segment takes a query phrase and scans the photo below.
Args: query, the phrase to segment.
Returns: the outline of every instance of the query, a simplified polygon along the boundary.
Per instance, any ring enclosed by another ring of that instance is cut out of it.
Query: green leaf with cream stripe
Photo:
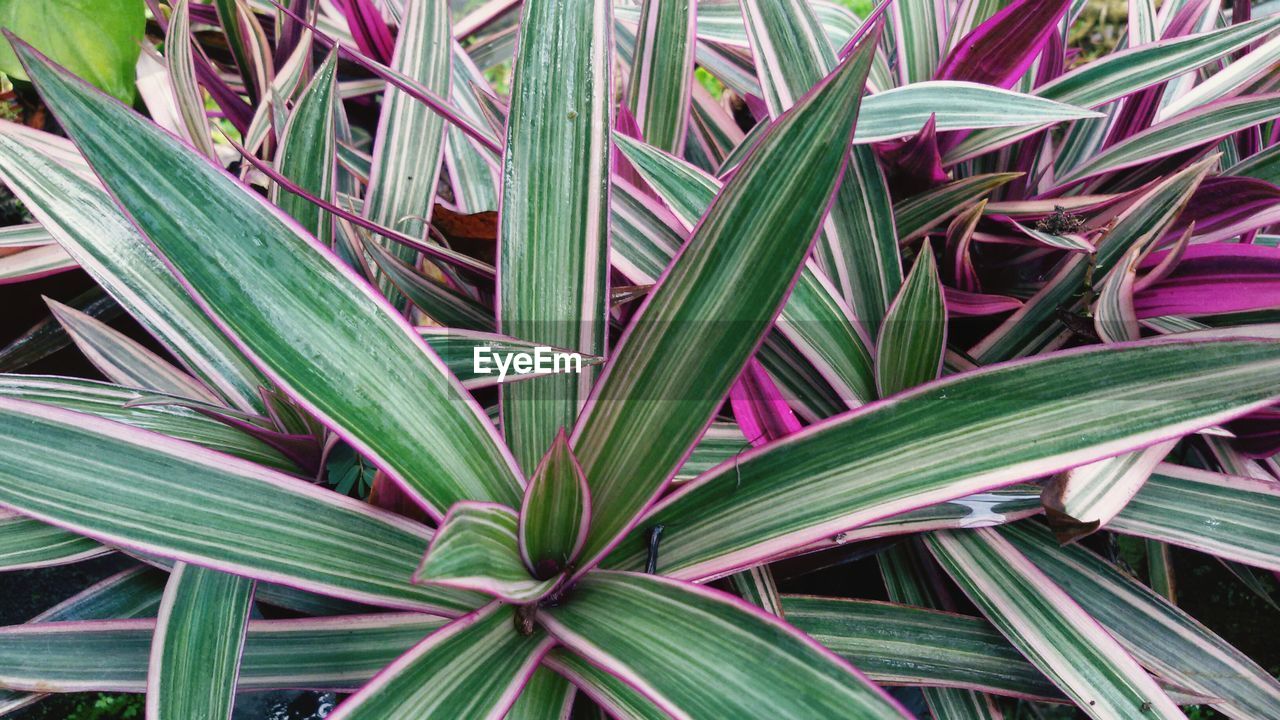
[[[1097,462],[1077,467],[1055,476],[1046,484],[1042,498],[1051,524],[1063,542],[1077,539],[1107,524],[1137,493],[1156,467],[1173,449],[1177,443],[1176,439],[1162,442],[1132,453],[1126,453]]]
[[[530,0],[523,9],[503,165],[502,211],[500,215],[498,313],[500,332],[514,337],[594,355],[605,354],[608,307],[609,133],[612,123],[611,3],[570,0]],[[530,472],[549,446],[559,428],[571,426],[587,397],[596,374],[591,368],[579,373],[565,373],[502,389],[502,427],[520,467]]]
[[[260,464],[296,473],[295,465],[277,450],[249,434],[200,412],[196,408],[214,412],[269,429],[266,420],[249,415],[241,416],[226,408],[203,407],[186,399],[138,389],[121,387],[95,381],[45,376],[0,374],[0,397],[27,400],[101,417],[197,444]]]
[[[0,177],[68,253],[89,274],[181,362],[234,407],[254,412],[263,409],[256,389],[270,383],[210,321],[100,187],[59,163],[56,155],[48,154],[5,126],[0,126]]]
[[[520,512],[519,525],[519,552],[529,573],[541,579],[547,579],[569,568],[576,559],[585,542],[590,520],[590,498],[585,476],[569,445],[568,438],[562,428],[531,478]]]
[[[104,376],[120,385],[143,388],[194,400],[216,404],[218,400],[196,380],[132,339],[95,318],[58,302],[46,299],[49,308],[77,347]]]
[[[778,316],[775,330],[794,346],[833,387],[849,407],[871,401],[875,397],[874,374],[869,340],[836,289],[811,260],[807,260],[797,281]],[[660,152],[651,146],[616,134],[615,142],[650,186],[659,194],[686,227],[693,228],[722,187],[720,181],[673,156]]]
[[[384,94],[373,149],[373,164],[364,200],[363,215],[368,220],[416,238],[425,238],[434,203],[444,145],[444,117],[389,83]],[[451,40],[448,8],[443,3],[420,1],[405,3],[391,66],[394,71],[441,97],[449,96],[451,72]],[[378,241],[401,260],[412,261],[417,254],[411,249],[379,237]],[[399,308],[404,302],[386,281],[380,278],[380,286]]]
[[[336,139],[335,132],[337,51],[331,51],[297,101],[283,130],[275,160],[277,171],[311,194],[327,200],[333,198],[336,166]],[[272,201],[292,217],[310,234],[327,246],[332,244],[333,229],[329,214],[310,200],[281,189],[273,183]]]
[[[868,333],[876,335],[885,313],[903,280],[890,199],[879,165],[871,148],[854,147],[813,255]],[[743,15],[757,63],[757,70],[771,116],[776,117],[790,107],[836,65],[836,57],[811,6],[800,0],[743,0]]]
[[[229,720],[234,702],[237,675],[254,586],[250,579],[178,562],[171,572],[159,610],[156,629],[152,642],[146,702],[147,716],[159,720]]]
[[[1221,474],[1162,462],[1157,466],[1144,485],[1105,528],[1111,531],[1155,539],[1257,567],[1280,571],[1280,490],[1270,481]]]
[[[936,379],[941,371],[946,342],[947,318],[942,286],[938,274],[932,248],[926,241],[897,298],[889,308],[876,345],[876,363],[877,385],[881,396],[887,396]]]
[[[544,658],[544,665],[555,670],[560,676],[567,678],[585,695],[589,697],[612,717],[618,720],[670,720],[670,715],[658,707],[644,695],[618,677],[605,671],[576,654],[561,648],[555,648]]]
[[[521,691],[520,696],[503,720],[568,720],[575,699],[575,690],[568,680],[549,669],[544,665],[540,665]]]
[[[688,579],[711,578],[892,515],[1055,472],[1213,425],[1270,402],[1270,378],[1280,379],[1280,344],[1263,341],[1181,343],[1147,342],[1068,352],[955,375],[814,425],[781,441],[756,449],[680,488],[649,511],[638,526],[665,525],[657,571]],[[609,558],[608,567],[642,568],[647,549],[640,533],[633,532]]]
[[[526,603],[535,601],[553,588],[560,579],[556,574],[549,579],[535,578],[525,566],[518,543],[519,519],[515,511],[502,505],[470,502],[461,502],[452,507],[414,576],[414,582],[482,592],[512,603]]]
[[[814,717],[903,718],[907,714],[886,694],[818,644],[776,618],[721,593],[703,587],[648,575],[601,571],[588,574],[574,587],[571,601],[539,610],[539,622],[563,645],[635,687],[671,716],[688,719]],[[769,667],[769,673],[755,672],[758,667]],[[679,665],[670,661],[678,655]]]
[[[1001,534],[1110,632],[1135,658],[1167,680],[1214,699],[1211,705],[1231,717],[1280,718],[1280,684],[1271,674],[1197,620],[1100,557],[1078,545],[1059,546],[1048,530],[1030,521],[1002,527]]]
[[[683,149],[691,102],[697,4],[694,0],[645,0],[641,3],[634,55],[628,87],[630,108],[646,141],[668,152],[679,152]]]
[[[195,48],[191,34],[189,4],[188,0],[178,0],[173,4],[165,39],[165,61],[171,80],[175,102],[185,131],[184,135],[206,156],[213,157],[215,153],[211,138],[209,122],[204,110],[203,95],[197,82],[194,61]]]
[[[22,53],[47,103],[123,205],[210,314],[293,397],[380,464],[438,515],[460,498],[515,503],[519,497],[518,472],[486,417],[407,323],[346,268],[272,206],[126,108],[89,89],[25,47]]]
[[[515,630],[515,608],[495,602],[440,629],[396,660],[356,693],[341,703],[335,712],[329,716],[332,720],[384,720],[388,718],[465,718],[479,720],[500,720],[515,701],[520,691],[554,641],[538,628],[524,634]]]
[[[991,624],[984,619],[902,604],[793,595],[783,595],[783,608],[787,621],[857,667],[879,684],[979,690],[1007,696],[1056,700],[1062,697],[1053,684],[1025,660]]]
[[[152,433],[87,415],[22,401],[0,400],[0,505],[113,545],[185,561],[262,580],[284,582],[310,591],[389,606],[456,615],[478,606],[480,595],[412,585],[410,579],[432,537],[428,528],[261,466]]]
[[[110,548],[105,547],[91,539],[7,510],[0,509],[0,571],[8,571],[47,567],[78,562],[111,552]]]
[[[1069,596],[993,528],[968,531],[942,531],[926,537],[926,543],[944,569],[1003,635],[1075,702],[1080,709],[1098,720],[1121,717],[1185,718],[1179,708],[1131,655]]]
[[[809,250],[844,163],[844,147],[853,130],[854,106],[862,90],[875,34],[801,104],[778,120],[719,194],[614,353],[573,433],[573,447],[589,482],[593,515],[582,568],[593,565],[667,482],[718,406],[776,315]]]
[[[437,281],[427,277],[399,259],[390,251],[373,241],[363,241],[363,247],[385,278],[415,306],[433,320],[447,327],[467,330],[492,331],[496,326],[492,310],[473,299]]]
[[[1020,173],[991,173],[962,178],[899,202],[894,205],[893,214],[898,233],[898,241],[904,244],[921,236],[954,215],[967,208],[987,195],[990,191],[1007,183],[1018,177]]]

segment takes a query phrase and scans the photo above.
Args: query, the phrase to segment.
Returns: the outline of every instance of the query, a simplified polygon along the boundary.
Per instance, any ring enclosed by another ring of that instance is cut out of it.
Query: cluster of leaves
[[[148,718],[229,718],[238,691],[303,687],[349,694],[332,718],[561,718],[577,707],[619,718],[903,718],[911,713],[885,686],[918,686],[933,717],[1002,718],[1068,704],[1095,718],[1184,718],[1181,706],[1207,705],[1236,718],[1280,718],[1280,682],[1178,605],[1168,547],[1206,551],[1241,571],[1280,570],[1280,317],[1280,134],[1280,18],[1223,15],[1212,0],[1131,0],[1120,48],[1080,65],[1067,39],[1085,3],[1068,0],[892,0],[860,16],[822,0],[645,0],[637,5],[571,0],[493,0],[454,17],[446,0],[217,0],[212,4],[148,0],[150,19],[137,62],[138,111],[119,103],[11,33],[15,57],[65,135],[0,121],[0,177],[37,221],[0,229],[0,279],[13,283],[79,267],[99,284],[0,353],[0,570],[49,566],[122,552],[138,562],[23,624],[0,629],[0,715],[56,692],[145,692]],[[778,581],[875,554],[890,602],[779,593]],[[485,375],[471,362],[476,348],[526,353],[542,346],[582,356],[581,372]],[[73,342],[109,382],[15,373]],[[1140,538],[1148,568],[1135,574],[1084,536]],[[123,310],[165,349],[160,356],[105,322]],[[493,93],[484,72],[512,62],[509,98]],[[729,104],[695,80],[695,68],[724,87]]]

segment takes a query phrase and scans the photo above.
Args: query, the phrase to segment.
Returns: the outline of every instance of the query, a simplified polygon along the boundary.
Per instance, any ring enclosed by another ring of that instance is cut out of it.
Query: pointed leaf
[[[926,242],[898,296],[890,307],[882,326],[876,348],[877,385],[881,396],[887,396],[936,379],[941,371],[947,331],[947,314],[932,248]]]
[[[1044,47],[1050,34],[1059,32],[1059,23],[1071,3],[1067,0],[1014,0],[955,43],[950,52],[937,69],[935,77],[941,80],[963,80],[1003,88],[1012,87],[1026,72]]]
[[[487,499],[516,505],[519,486],[518,473],[481,411],[408,325],[331,255],[266,202],[126,108],[90,90],[25,47],[22,51],[45,99],[123,205],[222,328],[243,343],[247,353],[302,404],[377,461],[437,514],[460,498]],[[182,184],[186,191],[167,191],[173,181]],[[327,299],[323,306],[311,300],[318,295]]]
[[[697,3],[692,0],[646,0],[641,4],[634,56],[629,85],[629,105],[640,127],[642,137],[652,144],[669,152],[680,152],[684,147],[686,124],[689,117],[694,55]]]
[[[279,172],[310,193],[325,198],[333,197],[334,185],[336,142],[334,121],[336,94],[337,52],[332,52],[317,70],[309,85],[303,90],[282,133],[275,161]],[[325,245],[332,245],[332,228],[330,216],[322,209],[304,198],[273,186],[273,201],[294,219],[308,232]]]
[[[551,448],[541,461],[528,486],[520,513],[519,526],[519,551],[527,569],[537,578],[549,578],[569,568],[576,559],[585,542],[590,520],[590,497],[585,477],[563,430],[556,436]]]

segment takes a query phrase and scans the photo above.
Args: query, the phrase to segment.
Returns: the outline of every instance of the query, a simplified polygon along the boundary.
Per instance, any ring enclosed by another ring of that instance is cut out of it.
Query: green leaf
[[[335,258],[267,202],[139,116],[83,86],[25,47],[23,54],[46,101],[118,199],[219,324],[298,401],[377,462],[438,514],[459,499],[490,500],[515,505],[519,497],[518,473],[486,417],[410,326]]]
[[[63,165],[53,148],[42,147],[8,126],[0,126],[0,177],[68,253],[87,272],[182,363],[233,407],[254,412],[263,410],[257,388],[271,384],[222,333],[197,305],[102,189],[84,178],[82,173]],[[79,165],[84,162],[77,155],[73,156]]]
[[[517,632],[515,607],[493,603],[442,628],[396,660],[350,698],[346,699],[330,717],[334,720],[385,720],[389,718],[474,718],[478,720],[500,720],[515,701],[521,689],[554,641],[537,629],[528,634]]]
[[[193,378],[130,338],[93,317],[50,299],[46,299],[48,306],[78,348],[103,375],[119,385],[148,389],[189,399],[216,404],[218,400]]]
[[[537,468],[527,488],[519,519],[519,551],[528,571],[538,578],[549,578],[569,568],[576,559],[585,542],[590,521],[590,498],[585,476],[569,445],[567,435],[561,430]]]
[[[0,0],[0,27],[31,43],[72,72],[122,101],[131,103],[135,95],[135,67],[140,54],[145,26],[145,8],[143,0]],[[9,43],[0,41],[0,71],[16,79],[29,79]]]
[[[874,375],[869,342],[863,329],[830,281],[814,263],[806,262],[797,281],[778,316],[775,331],[802,354],[850,407],[867,402],[875,398]],[[722,186],[719,180],[672,156],[658,151],[651,146],[616,134],[614,141],[641,175],[668,205],[686,227],[693,229]]]
[[[1133,453],[1122,454],[1101,461],[1080,466],[1055,476],[1046,484],[1042,499],[1051,524],[1063,542],[1077,539],[1107,524],[1131,499],[1140,489],[1157,465],[1173,450],[1178,440],[1168,440]]]
[[[1186,718],[1180,709],[1136,661],[1111,635],[993,528],[968,531],[945,531],[926,536],[926,543],[945,570],[989,620],[1030,660],[1091,717],[1102,719],[1121,717]]]
[[[445,140],[444,119],[440,114],[389,83],[383,96],[373,151],[374,160],[364,200],[363,217],[378,224],[416,238],[425,238],[434,204]],[[451,42],[449,13],[446,5],[436,2],[413,2],[405,5],[396,40],[392,69],[440,97],[449,95],[451,72]],[[379,237],[378,241],[401,261],[411,262],[416,256],[415,250]],[[404,304],[392,286],[380,278],[380,286],[397,308]]]
[[[1113,635],[1138,660],[1165,679],[1216,700],[1209,703],[1230,717],[1273,718],[1280,703],[1280,682],[1251,659],[1195,619],[1092,552],[1078,545],[1060,547],[1047,529],[1029,521],[1001,528],[1001,534]]]
[[[581,691],[607,712],[610,716],[619,720],[669,720],[671,716],[659,708],[644,695],[618,677],[597,667],[580,656],[560,648],[554,648],[544,660],[544,664],[572,682]]]
[[[332,198],[334,190],[336,140],[334,123],[336,87],[337,51],[331,51],[299,98],[284,128],[275,160],[278,171],[310,194],[326,199]],[[327,246],[332,244],[332,225],[328,213],[307,199],[281,189],[273,184],[273,202],[292,217],[310,234]]]
[[[876,345],[876,362],[877,384],[881,396],[887,396],[936,379],[941,371],[947,331],[947,320],[942,288],[931,246],[925,242],[914,266],[893,305],[889,308]]]
[[[574,0],[538,0],[524,6],[503,163],[502,211],[500,216],[498,314],[500,331],[513,337],[602,356],[606,348],[610,150],[613,92],[610,52],[611,3]],[[502,428],[520,467],[529,472],[546,451],[559,428],[572,425],[589,394],[596,372],[586,369],[502,388]]]
[[[644,0],[640,8],[634,55],[631,65],[628,103],[646,141],[668,152],[678,153],[683,150],[692,92],[697,3],[693,0]]]
[[[1269,481],[1226,475],[1165,463],[1159,465],[1134,497],[1107,525],[1108,530],[1162,541],[1262,568],[1280,571],[1280,493]]]
[[[156,630],[152,641],[147,694],[147,716],[159,720],[228,720],[231,716],[241,652],[250,610],[254,584],[252,580],[179,562],[171,573],[160,607]]]
[[[793,595],[783,595],[783,609],[788,622],[853,664],[878,683],[979,690],[1008,696],[1058,700],[1061,696],[1054,686],[1014,648],[993,626],[984,619],[901,604]]]
[[[559,720],[568,718],[575,696],[575,690],[568,680],[544,666],[539,666],[521,692],[517,700],[503,720]]]
[[[683,718],[756,718],[821,717],[900,718],[906,713],[883,692],[814,641],[775,618],[714,590],[655,576],[602,571],[588,574],[575,586],[567,603],[539,610],[538,620],[560,643],[639,689],[668,714]]]
[[[514,510],[502,505],[469,502],[460,502],[451,508],[414,577],[414,582],[482,592],[512,603],[526,603],[535,601],[551,590],[561,579],[556,573],[549,578],[535,578],[525,566],[518,543],[519,520]]]
[[[433,320],[447,327],[468,330],[492,331],[496,326],[493,315],[493,311],[471,298],[421,274],[376,242],[366,241],[361,244],[389,282],[414,305]]]
[[[1061,353],[953,376],[807,428],[804,432],[745,454],[679,489],[648,512],[636,526],[665,525],[657,571],[682,578],[714,577],[890,516],[1072,467],[1207,427],[1266,403],[1273,393],[1268,378],[1280,375],[1280,344],[1263,341],[1180,343],[1160,341]],[[648,549],[641,532],[632,532],[608,560],[609,567],[642,568]]]
[[[718,196],[614,353],[575,429],[572,443],[588,479],[592,501],[592,524],[581,566],[590,568],[665,484],[707,423],[779,310],[811,244],[837,180],[855,115],[850,109],[861,95],[875,35],[789,115],[779,119]]]
[[[111,550],[90,539],[7,510],[0,510],[0,572],[53,566],[77,562],[111,552]]]
[[[397,607],[454,615],[478,606],[479,595],[411,585],[410,579],[431,538],[431,530],[397,516],[242,460],[96,417],[6,398],[0,404],[0,504],[107,543],[264,580],[290,583],[303,589]]]
[[[897,66],[900,84],[904,85],[925,81],[932,77],[938,66],[945,30],[939,24],[944,11],[929,0],[902,0],[890,4],[889,11],[893,33],[893,45],[897,54]]]
[[[990,191],[1019,177],[1021,173],[994,173],[972,176],[951,182],[897,203],[892,207],[900,243],[905,244],[925,234],[937,225],[983,198]]]
[[[173,90],[174,100],[182,122],[183,136],[188,139],[207,157],[215,157],[208,117],[205,112],[203,92],[197,82],[195,66],[195,47],[191,33],[189,2],[185,0],[178,0],[173,5],[168,21],[169,25],[165,37],[165,61]]]

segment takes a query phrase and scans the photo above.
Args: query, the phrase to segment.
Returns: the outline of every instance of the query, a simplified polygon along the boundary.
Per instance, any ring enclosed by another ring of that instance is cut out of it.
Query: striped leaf
[[[111,200],[105,192],[59,162],[59,155],[47,154],[5,124],[0,127],[0,177],[66,251],[90,275],[181,362],[231,405],[251,412],[262,408],[257,388],[270,384],[200,309]]]
[[[953,376],[818,424],[785,439],[739,456],[663,499],[637,526],[665,525],[658,571],[681,578],[710,578],[898,513],[1054,472],[1181,435],[1243,413],[1268,401],[1265,377],[1280,372],[1277,346],[1267,342],[1171,343],[1158,341],[1055,354]],[[642,567],[647,549],[643,536],[633,532],[610,559],[609,567]]]
[[[994,529],[966,531],[945,531],[926,536],[926,543],[944,569],[1003,635],[1075,702],[1089,716],[1100,719],[1122,717],[1185,718],[1175,703],[1107,631]]]
[[[535,630],[529,633],[516,632],[515,608],[495,602],[440,629],[399,658],[339,706],[329,717],[333,720],[383,720],[387,718],[474,718],[478,720],[500,720],[511,706],[553,642],[545,633]]]
[[[575,685],[577,689],[592,700],[612,717],[621,720],[669,720],[671,716],[658,707],[645,695],[618,677],[602,669],[573,653],[557,647],[547,655],[544,664]]]
[[[807,262],[776,320],[776,331],[796,348],[851,407],[869,401],[875,397],[870,343],[850,310],[839,296],[839,292],[812,262]],[[658,151],[651,146],[616,134],[615,142],[645,180],[668,205],[686,227],[693,229],[722,186],[717,179],[674,157]]]
[[[116,384],[152,390],[189,399],[217,404],[217,400],[198,381],[130,338],[95,318],[52,300],[46,299],[48,306],[78,348],[103,375]]]
[[[1262,568],[1280,571],[1280,522],[1280,492],[1271,481],[1226,475],[1165,463],[1158,465],[1146,484],[1107,526],[1107,530],[1154,539]]]
[[[944,33],[942,9],[928,0],[903,0],[899,2],[893,2],[889,7],[900,84],[905,85],[927,80],[933,77],[938,66]]]
[[[522,560],[518,536],[520,524],[516,512],[505,506],[462,501],[452,507],[414,576],[414,582],[482,592],[512,603],[526,603],[535,601],[551,590],[561,578],[555,573],[549,578],[535,578]]]
[[[884,315],[901,282],[902,270],[898,254],[889,196],[872,149],[864,147],[854,147],[815,252],[816,261],[840,291],[843,298],[869,334],[877,333]],[[741,4],[757,63],[757,70],[771,116],[775,118],[793,105],[835,66],[836,56],[821,31],[817,18],[807,3],[796,0],[763,2],[746,0]],[[874,45],[878,34],[863,42]]]
[[[984,619],[901,604],[784,594],[782,600],[786,620],[860,669],[878,683],[890,685],[916,685],[934,688],[974,689],[1014,697],[1060,700],[1061,696],[1054,686]]]
[[[416,238],[425,238],[434,203],[444,145],[444,118],[399,88],[389,84],[383,96],[373,151],[374,160],[362,213],[366,219]],[[427,0],[411,0],[404,4],[404,13],[397,36],[391,69],[439,96],[448,96],[451,76],[451,48],[448,11],[444,4]],[[386,248],[402,260],[411,261],[417,254],[411,249],[380,239]],[[399,307],[403,302],[385,280],[380,280],[380,286]]]
[[[305,482],[232,457],[99,418],[23,401],[0,399],[0,457],[3,461],[0,505],[107,543],[268,581],[285,582],[308,590],[391,606],[454,614],[475,608],[478,595],[413,586],[409,579],[431,539],[431,530]]]
[[[1109,631],[1139,661],[1169,681],[1214,699],[1209,703],[1230,717],[1275,718],[1280,707],[1280,682],[1244,654],[1183,611],[1093,553],[1078,545],[1060,547],[1047,530],[1033,523],[1020,523],[1003,528],[1000,533]]]
[[[589,482],[593,517],[581,567],[591,567],[631,524],[637,514],[661,490],[708,422],[782,305],[807,254],[844,163],[844,147],[852,133],[855,114],[849,110],[860,95],[874,42],[868,42],[789,114],[779,119],[718,195],[613,354],[573,433],[573,446]]]
[[[1077,467],[1055,477],[1046,485],[1042,499],[1051,522],[1062,541],[1074,540],[1107,524],[1137,493],[1159,463],[1174,449],[1177,439],[1155,444],[1136,453],[1126,453],[1098,462]]]
[[[1280,16],[1234,25],[1207,32],[1164,40],[1113,53],[1077,68],[1038,88],[1035,95],[1079,107],[1095,108],[1201,67],[1270,34],[1280,26]],[[1035,131],[1024,129],[991,129],[974,132],[945,154],[944,165],[959,162],[1012,142]]]
[[[388,281],[414,305],[433,320],[447,327],[465,330],[492,331],[496,326],[493,311],[468,296],[424,275],[399,259],[391,252],[376,242],[363,242],[362,246]]]
[[[703,587],[648,575],[602,571],[588,574],[574,588],[571,602],[539,610],[538,621],[562,644],[636,688],[663,711],[677,718],[724,718],[836,717],[905,718],[905,711],[850,666],[780,620],[727,595]],[[678,655],[679,665],[670,661]]]
[[[178,562],[171,573],[161,604],[151,647],[146,704],[147,717],[159,720],[226,720],[230,718],[234,699],[237,675],[254,585],[253,580]]]
[[[628,104],[646,141],[666,151],[675,153],[683,150],[692,92],[697,3],[692,0],[645,0],[641,5],[630,79]]]
[[[898,242],[905,244],[923,235],[962,210],[979,201],[992,190],[1015,179],[1019,173],[994,173],[973,176],[954,181],[894,204],[893,213],[898,233]]]
[[[331,52],[300,96],[281,134],[280,146],[275,159],[277,170],[309,193],[327,199],[333,197],[336,160],[335,117],[337,53]],[[278,185],[273,185],[272,200],[277,206],[296,220],[305,231],[327,246],[332,244],[332,227],[330,218],[324,210],[300,196],[280,189]]]
[[[195,409],[198,405],[180,398],[132,388],[126,388],[94,381],[58,377],[3,374],[0,378],[0,396],[51,405],[112,420],[170,437],[195,443],[220,452],[237,456],[256,463],[287,471],[297,471],[295,465],[278,450],[252,435],[218,419],[212,414],[203,414]],[[233,411],[211,407],[206,409],[236,418]],[[245,416],[244,421],[254,422],[253,416]]]
[[[1273,119],[1280,114],[1280,93],[1249,96],[1210,104],[1171,118],[1106,149],[1058,180],[1061,185],[1105,173],[1141,165],[1187,150],[1212,143],[1234,132]]]
[[[783,617],[783,610],[780,596],[772,573],[767,565],[761,565],[734,574],[730,579],[734,592],[750,604],[778,617]]]
[[[196,50],[192,41],[189,0],[178,0],[173,4],[165,39],[165,61],[171,80],[175,104],[181,119],[185,138],[190,140],[205,156],[214,157],[215,153],[211,138],[209,122],[204,109],[203,96],[197,81],[194,54]]]
[[[1164,121],[1193,108],[1199,108],[1220,99],[1233,97],[1243,92],[1254,93],[1268,88],[1267,77],[1280,57],[1280,40],[1274,37],[1266,42],[1251,46],[1249,51],[1237,57],[1224,69],[1185,92],[1175,96],[1160,108],[1156,116],[1156,121]]]
[[[881,396],[887,396],[936,379],[941,371],[947,331],[945,303],[932,249],[926,242],[905,283],[888,311],[876,345],[877,386]]]
[[[568,438],[563,429],[556,437],[550,449],[541,461],[527,488],[519,519],[519,551],[526,568],[536,577],[543,579],[549,578],[565,570],[575,561],[585,542],[590,520],[590,498],[585,476],[569,445]]]
[[[612,125],[611,3],[540,0],[524,5],[503,163],[502,211],[500,215],[498,313],[500,331],[510,336],[594,355],[604,355],[606,340],[610,150],[609,132]],[[530,472],[549,447],[559,427],[571,427],[588,395],[596,372],[586,369],[502,388],[502,427],[520,467]]]
[[[111,550],[90,539],[7,510],[0,510],[0,571],[11,571],[47,567],[78,562],[111,552]]]
[[[0,285],[35,280],[55,274],[75,269],[77,264],[74,258],[57,245],[47,245],[28,249],[0,258]]]
[[[519,496],[518,471],[482,412],[407,323],[331,255],[272,206],[132,112],[75,81],[31,49],[21,49],[44,98],[134,219],[221,327],[242,344],[248,354],[309,410],[336,430],[408,488],[435,514],[462,498],[516,503]],[[323,305],[311,301],[318,295],[327,299]]]
[[[544,665],[539,666],[521,692],[516,702],[505,716],[504,720],[567,720],[574,704],[575,690],[568,680],[549,669]]]

